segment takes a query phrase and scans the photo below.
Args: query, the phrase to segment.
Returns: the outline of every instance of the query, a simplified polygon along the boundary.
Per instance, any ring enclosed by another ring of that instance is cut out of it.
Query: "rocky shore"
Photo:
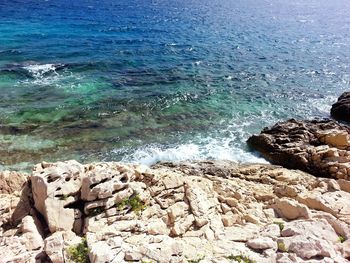
[[[268,160],[272,163],[288,168],[295,169],[299,169],[317,176],[348,180],[350,176],[350,128],[345,124],[339,123],[334,120],[298,120],[292,119],[287,121],[278,123],[271,127],[264,128],[260,134],[251,136],[247,142],[252,148],[258,151]],[[345,92],[339,98],[337,102],[332,105],[331,114],[335,119],[346,122],[350,120],[350,92]]]
[[[17,173],[1,173],[0,178],[1,182],[0,239],[0,257],[2,262],[87,262],[88,257],[91,262],[237,262],[288,262],[347,262],[350,255],[350,203],[350,182],[344,179],[317,178],[301,171],[286,169],[278,166],[253,164],[245,165],[224,161],[209,161],[182,163],[161,163],[151,168],[119,163],[96,163],[83,165],[75,161],[38,164],[29,178]]]
[[[30,175],[13,172],[0,172],[0,262],[51,262],[55,263],[72,262],[222,262],[277,262],[281,263],[296,262],[349,262],[350,256],[350,142],[350,128],[331,120],[321,120],[305,121],[289,120],[264,129],[261,134],[252,136],[248,141],[249,145],[259,151],[271,162],[283,166],[255,164],[242,164],[226,161],[205,161],[173,163],[160,163],[151,167],[113,162],[92,163],[83,165],[75,161],[37,164]]]
[[[248,139],[248,144],[260,152],[267,159],[272,163],[280,165],[289,168],[302,170],[321,177],[330,177],[340,179],[348,179],[350,176],[350,153],[349,128],[334,121],[328,120],[298,121],[293,119],[288,121],[279,123],[269,128],[265,128],[259,135],[254,135]]]

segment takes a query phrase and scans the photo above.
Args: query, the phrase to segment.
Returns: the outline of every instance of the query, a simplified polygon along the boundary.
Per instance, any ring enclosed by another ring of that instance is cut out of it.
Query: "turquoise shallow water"
[[[247,161],[264,161],[248,150],[245,142],[249,135],[259,132],[263,127],[288,118],[329,117],[330,106],[342,92],[349,89],[350,84],[350,2],[346,0],[327,1],[321,0],[302,1],[270,0],[173,1],[51,0],[43,1],[16,0],[0,2],[0,154],[1,169],[25,169],[42,160],[52,161],[72,158],[85,162],[101,160],[119,160],[150,164],[160,160],[202,159],[207,158]]]

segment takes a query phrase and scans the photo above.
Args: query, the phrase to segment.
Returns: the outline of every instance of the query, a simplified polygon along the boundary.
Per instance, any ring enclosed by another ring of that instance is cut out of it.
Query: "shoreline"
[[[52,163],[43,162],[36,165],[29,176],[16,172],[0,172],[0,257],[7,262],[94,262],[208,262],[279,262],[350,262],[350,180],[350,128],[331,120],[299,121],[292,119],[264,129],[260,134],[250,137],[248,144],[259,151],[270,161],[287,167],[269,164],[247,164],[222,160],[163,162],[150,166],[117,162],[97,162],[84,165],[74,160]]]

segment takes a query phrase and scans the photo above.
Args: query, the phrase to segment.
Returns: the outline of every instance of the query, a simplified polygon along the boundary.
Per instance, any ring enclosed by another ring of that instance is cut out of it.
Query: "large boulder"
[[[43,239],[39,231],[37,224],[35,224],[35,222],[34,218],[30,216],[27,216],[23,218],[22,223],[19,229],[22,235],[25,239],[25,244],[28,249],[29,250],[33,250],[38,249],[43,247],[44,243]]]
[[[317,176],[330,177],[341,179],[348,179],[350,175],[350,157],[349,128],[331,120],[324,120],[302,121],[292,119],[287,121],[278,123],[270,128],[264,128],[260,134],[251,136],[248,140],[248,144],[253,148],[261,152],[264,157],[274,164],[282,165],[287,168],[298,169],[308,172]]]
[[[69,206],[75,203],[79,198],[82,178],[85,170],[83,165],[75,161],[68,161],[66,162],[60,162],[53,164],[43,163],[36,166],[31,177],[33,197],[35,203],[35,207],[45,218],[51,233],[61,230],[72,230],[80,225],[81,225],[81,211],[75,207]]]
[[[349,122],[350,120],[350,92],[344,92],[338,99],[338,101],[332,105],[331,112],[331,116],[337,120],[339,120]]]

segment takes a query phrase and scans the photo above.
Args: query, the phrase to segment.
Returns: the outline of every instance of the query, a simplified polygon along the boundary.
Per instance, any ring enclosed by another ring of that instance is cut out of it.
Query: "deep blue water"
[[[106,160],[138,161],[149,164],[161,160],[196,159],[209,158],[245,161],[262,161],[247,149],[245,141],[251,134],[259,132],[263,127],[288,118],[300,118],[329,117],[330,106],[343,91],[350,89],[350,0],[322,0],[297,1],[277,0],[176,0],[170,1],[102,0],[50,0],[44,1],[16,0],[0,0],[0,160],[2,168],[24,169],[41,160],[51,161],[74,158],[84,162]]]

